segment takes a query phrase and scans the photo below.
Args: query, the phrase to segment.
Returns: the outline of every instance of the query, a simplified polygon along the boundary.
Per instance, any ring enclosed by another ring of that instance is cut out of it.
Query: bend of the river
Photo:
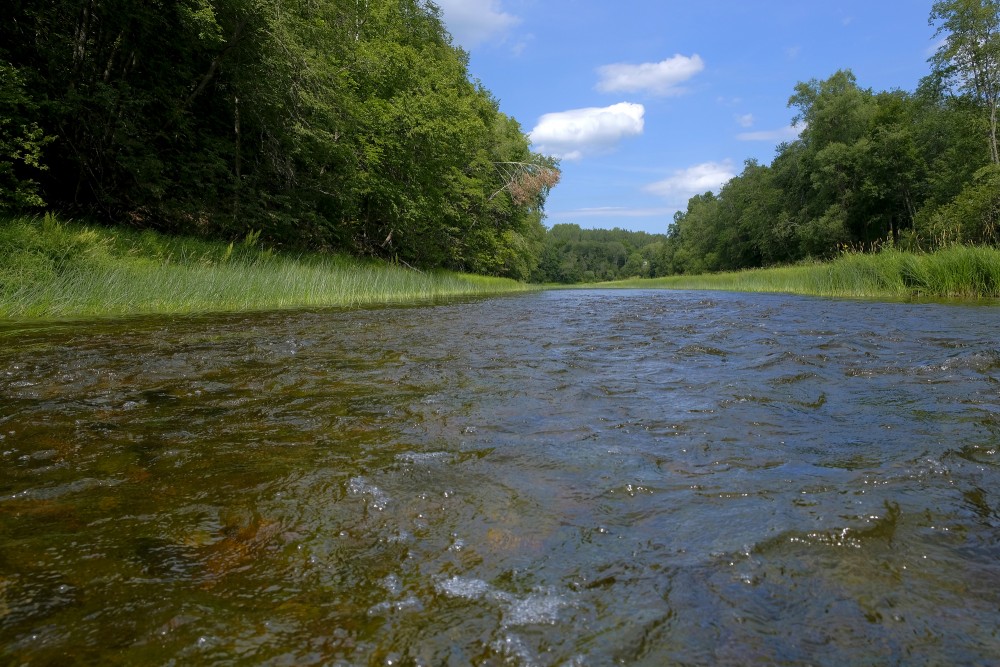
[[[1000,656],[1000,312],[996,306],[888,303],[743,294],[655,291],[555,291],[482,300],[364,310],[0,325],[0,664],[464,665],[995,664]]]

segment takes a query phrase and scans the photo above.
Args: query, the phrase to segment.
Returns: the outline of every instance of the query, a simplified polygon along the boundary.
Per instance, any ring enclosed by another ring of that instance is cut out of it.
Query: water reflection
[[[487,665],[719,664],[988,663],[1000,651],[1000,504],[998,311],[991,308],[669,292],[556,292],[427,307],[7,327],[0,338],[0,653],[6,662],[57,663],[70,653],[82,662]]]

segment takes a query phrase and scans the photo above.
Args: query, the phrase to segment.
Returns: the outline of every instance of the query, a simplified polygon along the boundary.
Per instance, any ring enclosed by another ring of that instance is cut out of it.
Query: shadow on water
[[[0,657],[11,664],[57,664],[70,655],[87,664],[225,664],[601,665],[608,664],[988,664],[1000,651],[1000,454],[1000,381],[994,309],[918,303],[890,303],[715,293],[574,291],[396,308],[3,326],[0,340]]]

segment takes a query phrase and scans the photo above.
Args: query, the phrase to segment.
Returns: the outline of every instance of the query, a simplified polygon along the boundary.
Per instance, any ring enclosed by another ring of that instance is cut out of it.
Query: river
[[[1000,661],[1000,311],[996,306],[891,303],[703,292],[641,291],[553,291],[413,307],[0,325],[0,664],[472,665],[985,664]]]

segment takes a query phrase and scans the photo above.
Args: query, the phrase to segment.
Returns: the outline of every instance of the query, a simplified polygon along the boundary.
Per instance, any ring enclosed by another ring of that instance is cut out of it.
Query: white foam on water
[[[385,538],[381,538],[386,542],[394,544],[403,544],[413,542],[414,538],[412,534],[405,530],[398,530],[396,533]]]
[[[530,594],[523,598],[513,598],[509,603],[504,615],[504,625],[509,626],[515,626],[545,624],[555,624],[558,620],[559,614],[562,609],[570,604],[568,600],[552,591],[544,591]]]
[[[469,600],[485,599],[499,604],[503,609],[503,626],[508,627],[545,624],[552,625],[558,622],[560,611],[571,604],[570,600],[551,589],[541,589],[522,597],[495,589],[483,580],[456,576],[446,579],[439,579],[435,584],[437,591],[446,595]]]
[[[537,658],[533,654],[531,650],[521,638],[515,635],[506,635],[505,637],[494,642],[491,646],[493,650],[507,658],[507,661],[514,659],[520,662],[520,664],[532,666],[538,664]]]
[[[480,579],[464,578],[456,576],[449,579],[438,580],[435,584],[436,589],[440,592],[452,597],[457,597],[472,600],[480,599],[487,595],[491,590],[490,584]]]
[[[415,596],[411,595],[403,599],[394,601],[389,600],[378,603],[369,608],[367,613],[368,617],[383,616],[393,613],[414,612],[418,612],[424,609],[423,603]]]
[[[427,464],[437,462],[451,462],[454,457],[452,453],[444,451],[436,452],[405,452],[397,455],[396,460],[404,463],[419,464]]]
[[[384,589],[392,595],[397,596],[403,591],[403,586],[398,576],[394,574],[389,574],[379,582]]]
[[[350,479],[348,485],[348,492],[356,496],[369,496],[370,505],[375,509],[380,510],[384,510],[388,504],[389,498],[381,489],[369,482],[363,477],[358,476]]]

